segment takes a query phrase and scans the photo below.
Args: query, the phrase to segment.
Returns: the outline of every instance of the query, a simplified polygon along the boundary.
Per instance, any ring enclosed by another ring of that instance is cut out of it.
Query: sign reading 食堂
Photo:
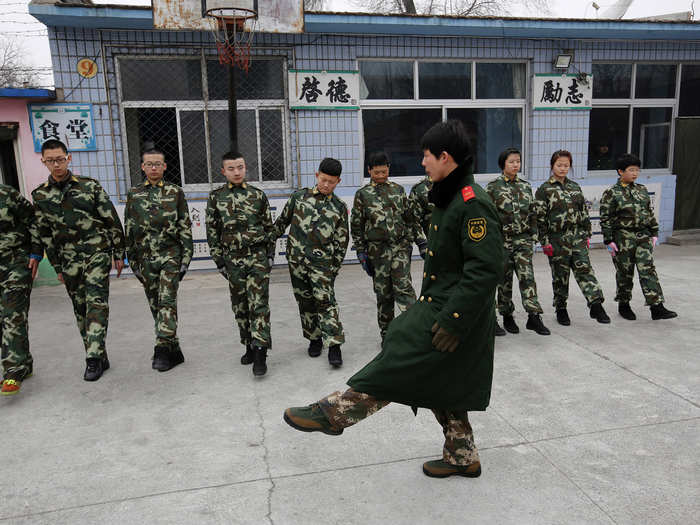
[[[52,104],[29,104],[29,111],[35,152],[40,152],[42,143],[50,139],[59,140],[66,144],[68,151],[93,151],[97,150],[94,130],[92,104],[72,104],[54,103]]]
[[[561,110],[582,109],[587,110],[591,109],[593,75],[586,75],[584,80],[581,75],[569,74],[560,75],[542,74],[536,74],[533,79],[533,110]]]
[[[289,100],[290,109],[352,110],[359,109],[359,71],[305,70],[298,70],[290,69],[288,76]]]

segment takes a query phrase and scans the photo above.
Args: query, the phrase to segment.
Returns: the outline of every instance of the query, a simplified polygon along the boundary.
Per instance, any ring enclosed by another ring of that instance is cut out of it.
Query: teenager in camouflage
[[[416,241],[420,254],[424,259],[427,245],[425,236],[411,208],[403,187],[389,180],[389,160],[385,152],[374,152],[368,156],[368,170],[371,182],[358,190],[355,195],[350,224],[353,243],[359,260],[364,270],[373,280],[373,286],[377,301],[377,315],[382,341],[389,324],[394,317],[395,303],[402,312],[417,300],[410,275],[412,243]]]
[[[22,381],[31,376],[33,369],[33,359],[29,350],[28,327],[28,313],[32,286],[43,252],[34,223],[35,215],[33,205],[15,189],[0,183],[0,332],[3,379],[0,395],[13,395],[19,392]]]
[[[268,350],[271,346],[269,296],[269,281],[274,252],[275,236],[273,230],[269,202],[264,192],[246,182],[246,165],[243,156],[236,151],[223,154],[221,171],[228,182],[209,194],[206,212],[206,223],[207,237],[211,255],[220,272],[228,281],[232,307],[239,328],[241,343],[247,348],[240,361],[245,365],[253,363],[253,375],[262,377],[267,371],[266,359]]]
[[[604,192],[600,205],[600,222],[604,240],[616,270],[616,298],[620,315],[627,320],[635,320],[636,316],[629,305],[632,295],[634,269],[637,268],[640,285],[653,320],[675,318],[677,314],[664,308],[664,298],[653,261],[653,251],[658,239],[658,224],[654,215],[649,195],[645,186],[636,182],[640,172],[641,160],[634,155],[626,154],[617,159],[616,166],[619,177],[618,182]]]
[[[605,325],[611,321],[602,306],[604,299],[602,290],[595,276],[589,257],[589,248],[591,233],[591,222],[583,193],[579,185],[567,177],[572,164],[572,154],[565,150],[557,150],[550,159],[551,175],[538,189],[535,195],[539,238],[543,251],[548,258],[552,274],[552,282],[554,297],[553,304],[559,324],[566,326],[571,325],[567,309],[569,278],[572,271],[590,309],[590,317]]]
[[[114,266],[119,277],[123,268],[125,255],[125,241],[121,223],[110,198],[97,181],[91,178],[74,175],[69,169],[71,157],[62,141],[48,140],[42,146],[42,161],[50,172],[47,182],[33,190],[32,195],[35,207],[38,230],[48,258],[55,270],[59,280],[64,284],[71,299],[78,326],[86,352],[86,368],[84,376],[85,381],[97,381],[110,366],[105,347],[109,313],[109,270]]]
[[[141,168],[147,177],[143,182],[129,190],[125,210],[125,228],[128,258],[134,274],[143,286],[155,324],[156,341],[152,361],[152,368],[162,373],[185,361],[177,336],[177,294],[180,282],[186,273],[193,254],[193,243],[189,213],[184,193],[180,187],[164,180],[163,176],[167,166],[164,155],[161,151],[153,149],[143,153]]]
[[[434,204],[429,201],[428,195],[431,185],[430,177],[426,177],[415,185],[410,189],[409,199],[410,205],[418,222],[421,226],[427,239],[429,232],[430,219]]]
[[[504,329],[511,333],[518,333],[519,329],[513,317],[514,305],[512,300],[513,282],[513,272],[517,275],[523,307],[528,315],[527,328],[541,335],[550,335],[550,331],[543,324],[540,315],[543,311],[538,301],[532,261],[533,253],[533,245],[537,237],[537,222],[532,191],[529,182],[518,177],[521,165],[521,154],[517,148],[508,148],[499,155],[498,164],[502,171],[502,175],[488,184],[486,190],[496,206],[501,221],[504,240],[505,257],[504,280],[497,288],[497,304],[499,313],[503,316]]]
[[[334,291],[334,283],[346,253],[349,238],[348,225],[348,212],[346,204],[333,193],[340,180],[342,165],[337,159],[325,158],[321,162],[316,175],[317,184],[312,188],[304,188],[292,194],[275,223],[275,235],[279,238],[290,227],[286,248],[286,254],[295,298],[299,306],[303,336],[310,341],[308,355],[315,358],[321,354],[324,342],[328,347],[328,361],[334,368],[342,365],[341,346],[345,340]]]
[[[502,239],[497,211],[486,192],[474,182],[472,149],[461,121],[448,121],[432,126],[422,138],[423,165],[433,181],[429,199],[435,206],[431,219],[425,268],[428,276],[423,279],[420,299],[390,324],[381,353],[348,381],[350,389],[332,394],[309,406],[288,408],[284,413],[284,421],[297,430],[339,435],[348,427],[375,413],[390,402],[431,409],[444,432],[443,458],[423,463],[423,473],[428,476],[441,478],[451,476],[478,477],[482,470],[468,415],[468,410],[485,410],[489,403],[492,380],[495,318],[494,291],[502,278],[503,258]]]

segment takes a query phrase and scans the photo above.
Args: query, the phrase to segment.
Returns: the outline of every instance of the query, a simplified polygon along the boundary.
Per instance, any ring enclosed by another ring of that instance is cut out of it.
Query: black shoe
[[[618,312],[624,319],[632,321],[636,320],[636,316],[627,302],[620,302],[618,306]]]
[[[571,323],[568,313],[566,308],[556,309],[556,314],[557,322],[562,325],[565,326],[569,326]]]
[[[673,311],[668,310],[664,307],[663,302],[655,305],[651,305],[650,309],[651,313],[652,320],[669,319],[677,317],[677,313]]]
[[[166,345],[156,345],[154,349],[154,353],[152,359],[152,369],[160,371],[165,371],[170,368],[169,361],[169,355],[170,348]]]
[[[94,358],[86,358],[86,367],[84,375],[84,381],[98,381],[104,372],[110,368],[110,363],[105,352],[102,357]]]
[[[544,325],[539,314],[530,313],[528,316],[528,320],[526,324],[526,329],[534,330],[537,334],[542,335],[550,335],[551,333],[549,329]]]
[[[504,336],[506,335],[506,331],[499,325],[497,321],[496,320],[495,335],[496,336]]]
[[[311,357],[316,357],[320,356],[322,352],[323,344],[321,339],[314,339],[316,340],[311,340],[308,349],[308,355]]]
[[[604,309],[601,302],[595,302],[590,307],[590,317],[597,320],[600,324],[610,324],[610,319]]]
[[[515,334],[519,333],[519,328],[515,322],[512,315],[503,315],[503,326],[507,332]]]
[[[180,364],[184,362],[184,356],[178,344],[171,345],[170,351],[168,355],[169,364],[169,368],[167,370],[171,369]],[[165,370],[158,370],[161,371],[167,371]]]
[[[330,345],[329,347],[328,358],[329,364],[336,368],[342,366],[343,363],[340,345]]]
[[[254,350],[252,344],[247,344],[246,347],[246,352],[241,356],[240,361],[241,365],[246,365],[250,364],[254,362]]]
[[[262,376],[266,374],[267,370],[266,360],[267,352],[266,348],[256,346],[254,348],[253,375],[258,376]]]

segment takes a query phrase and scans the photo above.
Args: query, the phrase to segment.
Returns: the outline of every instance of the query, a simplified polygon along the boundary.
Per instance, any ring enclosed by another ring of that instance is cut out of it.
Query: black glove
[[[357,256],[360,263],[365,272],[371,277],[374,277],[375,273],[374,267],[365,252],[358,252]]]
[[[432,327],[432,332],[434,335],[432,341],[433,346],[440,352],[444,352],[446,351],[451,353],[455,351],[459,343],[459,338],[456,336],[451,334],[439,326],[436,321]]]
[[[188,268],[188,265],[184,264],[182,264],[180,268],[179,277],[179,281],[183,281],[182,280],[187,272]]]
[[[428,242],[424,241],[416,244],[419,250],[419,254],[422,259],[424,260],[426,256],[427,250],[427,243]]]

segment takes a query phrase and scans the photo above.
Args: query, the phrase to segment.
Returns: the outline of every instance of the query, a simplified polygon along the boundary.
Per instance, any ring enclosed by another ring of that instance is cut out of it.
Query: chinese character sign
[[[29,104],[29,110],[35,151],[40,153],[42,144],[49,139],[56,139],[65,143],[69,151],[96,151],[96,147],[91,104]]]
[[[289,101],[290,109],[322,109],[326,110],[339,109],[359,109],[359,71],[352,71],[289,70]]]
[[[558,110],[581,109],[591,109],[592,89],[593,79],[592,75],[560,75],[536,74],[533,80],[533,106],[534,110],[554,109]]]

